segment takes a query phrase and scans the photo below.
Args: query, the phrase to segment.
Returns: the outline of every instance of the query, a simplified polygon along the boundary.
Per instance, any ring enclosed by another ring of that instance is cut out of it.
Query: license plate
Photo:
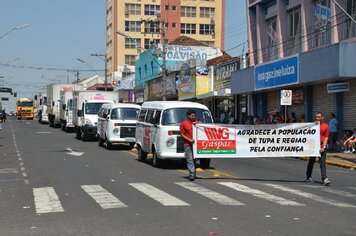
[[[135,138],[132,138],[128,137],[124,139],[126,140],[124,141],[128,141],[135,142]]]

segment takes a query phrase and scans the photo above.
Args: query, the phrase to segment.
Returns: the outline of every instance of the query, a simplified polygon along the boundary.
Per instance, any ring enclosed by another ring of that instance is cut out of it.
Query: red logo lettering
[[[212,128],[204,127],[204,130],[206,135],[209,140],[229,139],[229,129],[225,127]]]

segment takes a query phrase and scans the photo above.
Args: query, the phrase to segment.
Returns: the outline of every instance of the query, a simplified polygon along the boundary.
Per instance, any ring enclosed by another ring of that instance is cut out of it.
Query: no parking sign
[[[280,101],[280,105],[285,106],[291,106],[292,104],[292,90],[281,90]]]

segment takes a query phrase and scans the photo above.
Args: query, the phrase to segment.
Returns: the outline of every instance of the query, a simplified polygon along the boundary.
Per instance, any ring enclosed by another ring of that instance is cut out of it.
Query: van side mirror
[[[83,110],[78,110],[77,113],[78,118],[79,117],[83,116],[82,111]]]

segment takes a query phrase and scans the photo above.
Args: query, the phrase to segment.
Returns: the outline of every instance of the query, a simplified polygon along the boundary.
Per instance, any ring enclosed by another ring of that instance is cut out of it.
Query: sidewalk
[[[337,152],[329,152],[331,153],[327,153],[327,157],[326,162],[328,165],[336,166],[349,169],[356,169],[356,154],[348,154]],[[305,157],[300,158],[307,161],[310,158],[306,157]]]

